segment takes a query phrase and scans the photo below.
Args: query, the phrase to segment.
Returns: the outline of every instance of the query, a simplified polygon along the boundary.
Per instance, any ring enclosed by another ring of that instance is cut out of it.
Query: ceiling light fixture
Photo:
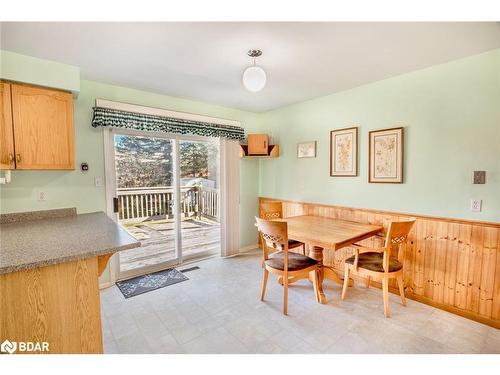
[[[256,65],[256,58],[262,55],[262,51],[257,49],[249,50],[247,54],[253,59],[253,65],[246,68],[243,73],[242,80],[244,86],[248,91],[253,92],[259,92],[265,87],[267,78],[264,70],[260,66]]]

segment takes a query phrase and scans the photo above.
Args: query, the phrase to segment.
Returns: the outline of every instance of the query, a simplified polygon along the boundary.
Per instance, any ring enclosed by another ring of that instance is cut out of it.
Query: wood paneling
[[[390,221],[412,218],[416,218],[416,222],[410,234],[406,250],[404,269],[404,283],[407,297],[484,323],[500,329],[500,223],[486,222],[390,212],[366,209],[361,209],[282,200],[284,217],[303,215],[323,216],[372,224],[381,224],[386,230]],[[353,254],[353,249],[347,248],[336,251],[325,250],[324,263],[343,273],[343,260]],[[367,246],[382,246],[383,240],[378,237],[373,237],[362,242]],[[397,293],[397,285],[393,281],[390,288]],[[271,201],[276,199],[260,198],[260,201]]]
[[[98,282],[98,266],[97,257],[88,259],[70,262],[0,275],[0,343],[7,339],[11,341],[49,342],[49,353],[103,353]]]
[[[12,116],[14,127],[14,136],[16,163],[16,169],[74,169],[74,139],[73,116],[73,102],[71,93],[24,85],[11,84],[12,102]]]
[[[14,145],[14,140],[12,118],[11,95],[11,87],[9,83],[0,82],[0,156],[0,169],[3,170],[15,169],[14,154],[15,154]]]

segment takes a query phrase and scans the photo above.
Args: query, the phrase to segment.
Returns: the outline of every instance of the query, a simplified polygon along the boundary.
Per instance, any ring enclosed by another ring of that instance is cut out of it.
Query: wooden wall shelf
[[[275,158],[279,157],[279,145],[269,145],[268,147],[268,151],[267,155],[248,155],[248,145],[240,145],[241,150],[240,151],[240,157],[245,158]]]

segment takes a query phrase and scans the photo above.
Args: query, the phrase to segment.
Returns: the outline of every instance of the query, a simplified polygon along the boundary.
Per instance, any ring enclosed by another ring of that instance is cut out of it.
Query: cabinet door
[[[42,88],[12,84],[12,104],[15,147],[16,169],[74,169],[74,139],[73,116],[73,105],[72,94],[64,92]]]
[[[268,135],[266,134],[249,134],[248,137],[248,154],[251,155],[267,155],[268,153]]]
[[[12,120],[11,95],[11,85],[0,81],[0,169],[2,170],[15,169],[14,154],[14,140]]]

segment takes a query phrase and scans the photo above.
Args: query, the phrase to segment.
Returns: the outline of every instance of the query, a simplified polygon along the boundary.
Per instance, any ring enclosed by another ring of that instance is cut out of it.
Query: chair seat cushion
[[[288,241],[288,245],[289,249],[299,247],[303,245],[304,243],[294,240],[290,239]]]
[[[298,253],[288,252],[288,271],[296,271],[301,270],[315,265],[319,262],[311,258]],[[270,255],[268,260],[265,261],[265,264],[272,268],[284,271],[284,252],[280,251]]]
[[[383,253],[373,252],[367,252],[359,254],[358,267],[377,272],[384,272],[383,265]],[[404,265],[394,257],[390,257],[389,262],[389,272],[395,272],[400,270]],[[355,256],[352,256],[344,261],[347,263],[353,265],[355,260]]]

